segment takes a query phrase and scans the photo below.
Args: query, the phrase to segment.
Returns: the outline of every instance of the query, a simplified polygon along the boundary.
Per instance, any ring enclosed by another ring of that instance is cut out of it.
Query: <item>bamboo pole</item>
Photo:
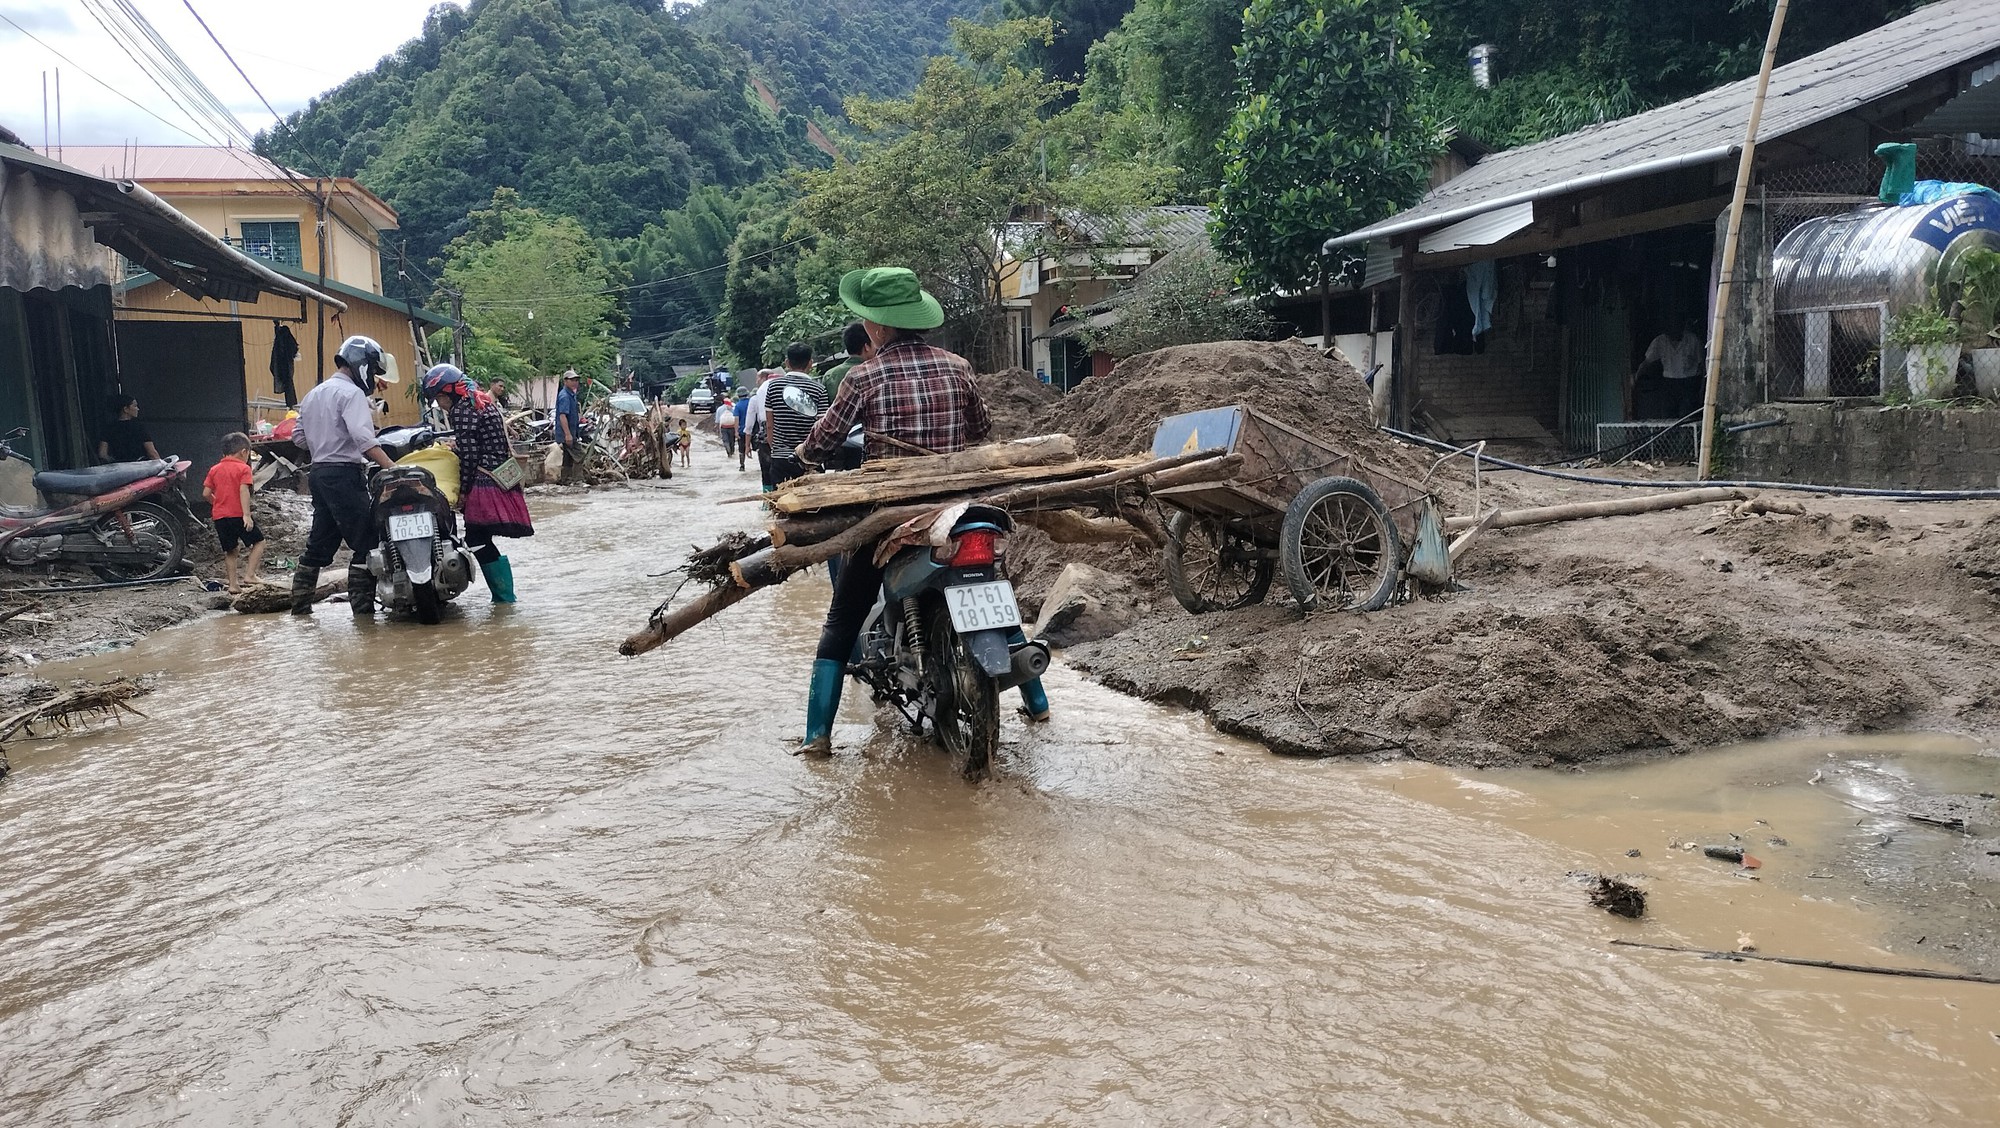
[[[1748,186],[1754,170],[1757,136],[1777,49],[1790,0],[1776,0],[1739,163],[1725,239],[1718,286],[1715,319],[1710,331],[1697,476],[1707,478],[1712,472],[1717,403],[1723,347],[1732,296],[1743,214],[1746,205]]]
[[[1632,515],[1721,501],[1739,500],[1745,496],[1744,491],[1730,487],[1707,487],[1696,489],[1592,502],[1584,502],[1495,513],[1482,517],[1456,517],[1445,520],[1445,530],[1453,533],[1478,527],[1499,529],[1598,517]]]
[[[1616,939],[1609,943],[1616,946],[1699,956],[1705,959],[1762,961],[1789,965],[1881,975],[1987,984],[2000,984],[2000,977],[1912,968],[1903,968],[1760,954],[1748,952],[1730,952],[1673,945],[1664,945]]]

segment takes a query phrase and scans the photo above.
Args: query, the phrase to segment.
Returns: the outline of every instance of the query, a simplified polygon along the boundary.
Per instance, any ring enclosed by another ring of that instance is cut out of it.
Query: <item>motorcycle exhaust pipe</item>
[[[1015,688],[1042,675],[1051,664],[1051,651],[1046,642],[1036,639],[1011,647],[1011,670],[997,680],[998,689],[1005,690]]]

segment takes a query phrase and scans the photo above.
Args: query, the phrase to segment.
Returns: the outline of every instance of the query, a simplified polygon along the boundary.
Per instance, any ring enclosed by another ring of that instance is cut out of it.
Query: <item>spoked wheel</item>
[[[925,672],[932,698],[931,716],[934,735],[966,779],[975,780],[984,777],[999,743],[999,697],[994,681],[978,666],[941,603],[925,607]]]
[[[1371,611],[1387,605],[1398,583],[1401,554],[1400,539],[1385,505],[1369,485],[1348,477],[1328,477],[1309,484],[1288,507],[1282,526],[1280,560],[1286,584],[1302,608]]]
[[[1167,543],[1163,552],[1163,569],[1169,587],[1179,604],[1196,614],[1240,608],[1260,602],[1267,592],[1275,570],[1272,560],[1250,540],[1229,530],[1222,522],[1178,510],[1167,520]]]
[[[91,535],[105,551],[105,559],[86,561],[91,570],[102,580],[113,583],[149,580],[173,574],[181,566],[186,546],[186,531],[179,519],[165,507],[149,502],[139,502],[99,518],[91,527]]]

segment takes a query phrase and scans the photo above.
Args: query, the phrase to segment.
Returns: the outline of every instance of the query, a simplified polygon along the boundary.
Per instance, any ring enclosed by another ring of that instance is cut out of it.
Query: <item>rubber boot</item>
[[[843,662],[818,658],[813,665],[809,691],[805,738],[797,754],[828,756],[832,755],[831,731],[840,701],[845,670]]]
[[[503,555],[490,562],[480,562],[480,569],[491,594],[493,604],[513,604],[516,600],[511,561]]]
[[[1050,703],[1039,677],[1023,683],[1019,688],[1023,702],[1022,714],[1031,722],[1039,723],[1048,721],[1051,717]]]
[[[291,614],[299,616],[308,616],[312,614],[314,598],[320,573],[320,568],[298,566],[293,573],[291,595]]]
[[[374,576],[365,565],[349,564],[347,582],[350,607],[355,616],[371,615],[375,612],[377,584]]]

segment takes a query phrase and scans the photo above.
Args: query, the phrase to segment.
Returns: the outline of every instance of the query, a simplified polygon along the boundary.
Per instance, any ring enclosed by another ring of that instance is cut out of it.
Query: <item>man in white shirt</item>
[[[1641,364],[1626,382],[1627,418],[1677,419],[1700,407],[1703,395],[1702,377],[1706,375],[1705,344],[1697,320],[1690,318],[1684,322],[1678,335],[1662,333],[1649,344]]]
[[[752,448],[759,462],[763,491],[768,492],[774,488],[767,431],[768,427],[765,399],[771,380],[779,374],[777,369],[761,369],[758,375],[758,383],[752,393],[741,440],[747,444],[754,444]]]
[[[366,555],[378,542],[365,470],[369,462],[384,467],[394,464],[376,441],[375,417],[369,398],[379,382],[396,382],[391,361],[371,338],[349,337],[336,352],[336,371],[301,399],[294,442],[305,447],[311,460],[309,475],[314,520],[293,577],[292,614],[310,615],[321,569],[330,565],[343,540],[352,552],[348,575],[349,596],[356,614],[373,612],[375,581],[365,564]]]

